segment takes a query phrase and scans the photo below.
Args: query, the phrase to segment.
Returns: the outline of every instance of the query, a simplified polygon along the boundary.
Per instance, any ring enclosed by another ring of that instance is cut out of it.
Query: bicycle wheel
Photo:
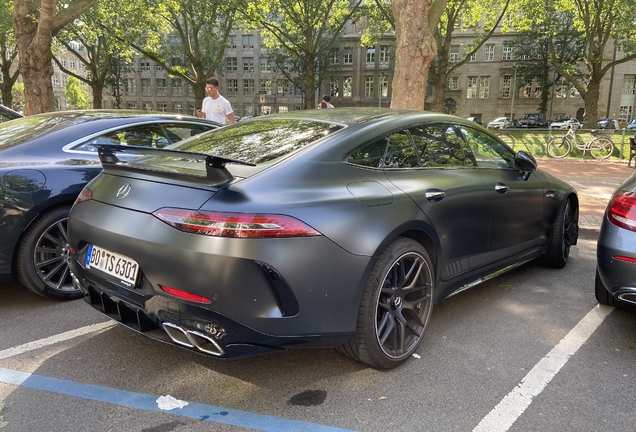
[[[572,149],[572,145],[569,139],[563,138],[554,138],[550,140],[546,146],[546,152],[549,157],[556,158],[564,158],[570,153]]]
[[[599,159],[605,159],[609,158],[614,151],[614,145],[613,141],[607,138],[599,137],[592,140],[589,144],[588,150],[594,158]]]
[[[515,140],[509,133],[505,132],[498,132],[497,131],[496,136],[505,143],[512,149],[514,150],[515,144]]]

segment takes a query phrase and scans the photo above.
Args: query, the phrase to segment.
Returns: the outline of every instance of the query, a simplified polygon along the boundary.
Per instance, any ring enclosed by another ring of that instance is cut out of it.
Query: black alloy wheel
[[[20,282],[30,290],[43,296],[58,299],[73,299],[81,296],[81,292],[73,287],[69,265],[70,257],[67,233],[68,217],[70,207],[66,206],[47,211],[38,218],[27,231],[21,244],[18,253],[17,271]]]
[[[421,342],[429,321],[433,305],[434,280],[432,262],[422,245],[412,239],[398,238],[383,253],[371,274],[363,295],[358,320],[358,329],[355,337],[339,350],[358,360],[377,368],[387,369],[395,367],[405,362],[415,351]]]

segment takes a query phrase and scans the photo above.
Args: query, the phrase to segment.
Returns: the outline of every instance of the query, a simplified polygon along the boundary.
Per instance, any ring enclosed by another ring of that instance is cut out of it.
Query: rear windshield
[[[344,127],[343,126],[330,123],[306,120],[276,119],[268,120],[241,122],[200,135],[188,140],[169,147],[177,150],[208,154],[257,164],[267,162],[288,154],[320,139]]]
[[[0,123],[0,149],[5,149],[29,140],[31,140],[68,126],[69,122],[62,118],[43,116],[29,116],[22,118],[13,120],[9,122]]]

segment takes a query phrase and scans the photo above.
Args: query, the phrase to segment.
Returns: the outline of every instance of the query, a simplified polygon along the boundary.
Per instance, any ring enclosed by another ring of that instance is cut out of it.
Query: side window
[[[348,156],[347,161],[348,163],[356,165],[374,168],[382,168],[387,149],[388,139],[386,137],[375,140]]]
[[[170,143],[174,143],[209,130],[215,129],[216,127],[199,124],[164,124],[163,127],[169,139]]]
[[[143,126],[133,127],[122,130],[124,136],[122,142],[124,145],[143,147],[154,147],[152,148],[161,147],[167,145],[167,138],[159,125],[145,125]]]
[[[409,130],[420,158],[420,166],[428,168],[461,167],[467,166],[466,157],[457,129],[448,124],[440,123],[433,123],[413,127]]]
[[[399,131],[390,135],[389,140],[389,146],[385,164],[385,168],[396,168],[400,169],[407,168],[415,168],[419,167],[419,162],[415,150],[408,133],[405,131]]]
[[[514,153],[507,148],[494,138],[482,132],[466,127],[462,127],[461,129],[465,137],[466,142],[472,152],[479,167],[506,169],[516,169],[514,158]]]
[[[92,139],[80,145],[73,148],[73,150],[84,151],[97,152],[97,145],[115,144],[116,145],[121,144],[120,133],[116,132],[110,132],[105,134],[98,137]]]

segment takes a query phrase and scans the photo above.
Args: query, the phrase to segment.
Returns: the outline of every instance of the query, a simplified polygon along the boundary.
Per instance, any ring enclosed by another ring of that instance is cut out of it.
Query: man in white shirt
[[[203,100],[201,109],[196,111],[198,116],[224,125],[228,123],[232,125],[235,121],[233,111],[230,102],[218,93],[218,80],[210,78],[206,82],[206,93],[209,95]]]

